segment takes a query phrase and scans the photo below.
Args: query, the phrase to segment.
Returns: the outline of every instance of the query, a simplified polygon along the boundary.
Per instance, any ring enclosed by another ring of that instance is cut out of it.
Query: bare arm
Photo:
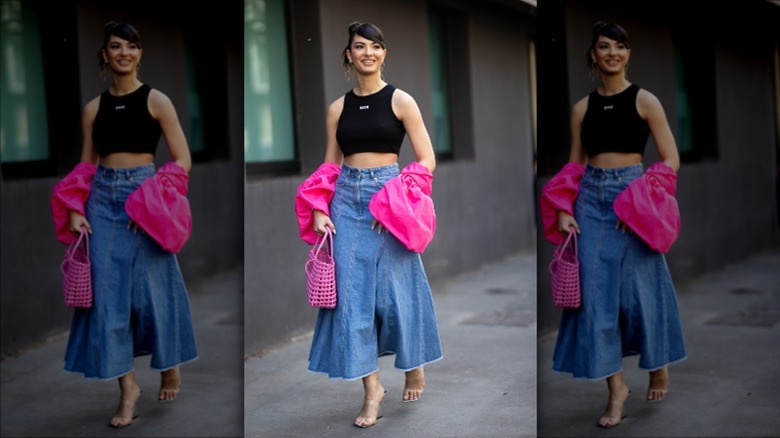
[[[327,110],[326,117],[326,134],[327,138],[326,143],[326,150],[324,160],[324,162],[331,162],[341,166],[343,155],[338,144],[336,137],[336,133],[338,125],[338,121],[342,112],[344,104],[344,97],[342,96],[330,104]]]
[[[89,102],[84,108],[82,114],[82,149],[80,161],[96,164],[99,158],[92,139],[92,134],[94,123],[100,104],[100,95]]]
[[[402,90],[396,89],[393,95],[392,102],[392,108],[398,118],[403,124],[408,136],[417,160],[421,164],[433,172],[436,166],[435,155],[432,144],[426,128],[419,108],[412,96]]]
[[[336,132],[339,119],[343,109],[344,101],[344,97],[342,96],[329,105],[326,115],[326,132],[327,140],[324,161],[341,165],[343,159],[343,155],[336,140]],[[328,216],[322,211],[316,209],[313,213],[314,217],[313,226],[315,233],[321,236],[325,233],[325,228],[330,228],[333,233],[336,233],[335,226]]]
[[[571,137],[571,145],[569,158],[569,162],[585,164],[587,160],[587,155],[585,152],[580,139],[581,125],[588,107],[588,96],[575,103],[571,111],[570,121]],[[580,228],[573,216],[564,211],[558,211],[558,230],[564,234],[568,234],[571,227],[573,227],[577,233],[581,233]]]
[[[582,124],[588,105],[588,98],[587,96],[575,104],[572,109],[570,118],[571,144],[569,162],[575,162],[583,164],[587,161],[587,156],[582,146],[580,136]]]
[[[675,140],[672,133],[663,108],[659,100],[651,93],[641,88],[637,97],[637,109],[641,117],[647,121],[650,131],[656,145],[659,156],[662,161],[677,172],[680,166],[680,160]]]
[[[99,108],[100,100],[99,96],[89,102],[84,108],[82,112],[82,148],[80,162],[97,164],[99,158],[92,139],[92,132],[96,115]],[[91,226],[85,216],[74,210],[69,210],[70,231],[75,234],[79,234],[82,227],[85,227],[90,234],[92,233]]]
[[[152,90],[149,95],[148,105],[150,113],[159,123],[167,144],[173,161],[189,172],[191,168],[191,157],[186,138],[181,127],[176,111],[172,103],[168,97],[162,93],[156,90]]]

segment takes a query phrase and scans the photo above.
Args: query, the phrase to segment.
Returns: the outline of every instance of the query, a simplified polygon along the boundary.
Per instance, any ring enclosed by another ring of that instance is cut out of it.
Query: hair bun
[[[113,21],[109,21],[104,24],[104,30],[105,32],[109,32],[119,25],[120,23]]]
[[[357,32],[358,29],[362,26],[363,26],[363,23],[357,21],[353,21],[348,27],[348,32],[351,36],[352,35]]]
[[[602,29],[608,25],[608,23],[602,21],[598,21],[593,24],[592,29],[594,34],[598,34]]]

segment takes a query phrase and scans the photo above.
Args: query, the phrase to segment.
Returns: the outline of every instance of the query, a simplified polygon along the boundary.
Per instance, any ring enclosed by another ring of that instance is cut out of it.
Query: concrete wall
[[[3,180],[0,184],[1,253],[0,292],[2,320],[2,356],[68,329],[72,311],[64,306],[61,296],[61,276],[59,268],[66,247],[55,240],[49,204],[52,188],[64,176],[14,180]],[[194,164],[190,176],[189,197],[193,215],[193,233],[178,257],[186,283],[193,284],[204,277],[241,264],[243,260],[243,91],[242,86],[243,64],[242,37],[243,9],[238,1],[215,17],[209,31],[224,43],[227,62],[214,68],[227,68],[228,83],[213,85],[227,88],[229,137],[225,143],[214,147],[227,149],[230,158]],[[76,4],[76,20],[79,54],[79,74],[82,100],[80,107],[101,92],[109,84],[100,82],[95,56],[102,41],[102,25],[109,20],[127,21],[138,28],[145,44],[140,78],[169,95],[176,108],[185,133],[190,129],[188,125],[182,33],[178,21],[172,21],[170,10],[147,7],[132,8],[138,13],[126,13],[109,3],[82,1]],[[159,146],[156,161],[158,165],[170,160],[164,142]],[[219,17],[235,17],[230,22]],[[73,148],[80,151],[80,144],[74,144]],[[158,16],[148,11],[158,11]]]
[[[460,49],[469,55],[467,96],[473,103],[470,121],[473,135],[468,141],[473,157],[438,163],[435,175],[433,195],[438,217],[437,234],[423,256],[429,278],[435,282],[514,252],[535,246],[533,199],[533,151],[531,130],[528,50],[530,37],[535,29],[533,17],[517,9],[488,2],[442,2],[466,16],[466,46]],[[247,183],[245,219],[246,233],[245,353],[250,355],[312,329],[316,313],[306,305],[304,266],[308,247],[298,236],[293,207],[294,190],[322,160],[325,145],[324,116],[327,105],[352,87],[345,79],[339,55],[347,43],[347,26],[353,20],[376,23],[383,31],[389,46],[384,75],[388,82],[410,93],[420,106],[426,125],[430,126],[431,114],[426,3],[409,0],[389,3],[375,0],[356,2],[292,2],[294,59],[303,50],[307,57],[312,55],[312,49],[301,40],[296,51],[295,43],[306,34],[302,29],[295,31],[296,24],[304,21],[294,13],[305,8],[319,12],[321,33],[312,40],[320,43],[320,54],[309,58],[321,63],[320,78],[308,74],[308,80],[295,84],[293,88],[306,90],[307,111],[318,104],[319,115],[306,119],[296,118],[300,159],[304,166],[300,175],[268,179],[249,179]],[[405,167],[413,158],[408,140],[403,145],[399,164]]]
[[[679,174],[677,197],[682,217],[681,235],[666,257],[673,278],[679,286],[699,275],[767,249],[776,247],[780,241],[778,226],[775,181],[777,160],[776,115],[773,101],[772,66],[773,45],[778,43],[776,34],[773,42],[770,30],[771,16],[762,16],[763,9],[746,8],[717,14],[698,30],[711,34],[716,46],[715,64],[718,159],[682,164]],[[674,135],[678,134],[672,35],[667,19],[648,10],[647,2],[618,9],[607,1],[602,8],[595,3],[566,2],[565,15],[570,106],[597,86],[598,80],[591,83],[584,67],[584,54],[590,41],[591,24],[599,20],[616,22],[627,28],[632,44],[629,79],[655,94],[663,104]],[[549,274],[547,270],[553,247],[539,234],[538,267],[539,289],[539,336],[557,329],[559,310],[552,306],[549,291]],[[754,17],[751,33],[721,32],[744,15]],[[652,138],[647,147],[644,164],[649,165],[658,160]],[[780,8],[774,7],[775,24],[780,18]],[[540,179],[541,186],[552,174]],[[540,148],[548,147],[540,137]]]

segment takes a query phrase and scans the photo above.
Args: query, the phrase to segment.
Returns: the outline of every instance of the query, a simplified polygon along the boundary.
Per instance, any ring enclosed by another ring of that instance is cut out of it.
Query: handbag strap
[[[78,247],[84,239],[87,257],[89,257],[89,244],[88,233],[85,226],[81,226],[81,232],[77,240],[71,243],[70,248],[69,246],[68,253],[69,257],[72,257]]]
[[[325,227],[325,232],[321,238],[315,245],[315,254],[318,255],[321,249],[325,242],[329,239],[329,253],[332,257],[332,249],[333,245],[332,240],[332,233],[329,227]]]
[[[558,251],[560,252],[564,250],[572,239],[572,236],[574,240],[573,244],[573,248],[576,254],[577,248],[577,237],[576,235],[577,233],[573,226],[570,226],[569,232],[564,242],[559,246]]]

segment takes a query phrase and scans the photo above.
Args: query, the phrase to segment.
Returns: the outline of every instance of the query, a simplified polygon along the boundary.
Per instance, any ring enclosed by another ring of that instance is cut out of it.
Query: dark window
[[[244,71],[244,150],[248,173],[259,175],[267,175],[297,171],[298,167],[296,154],[293,100],[288,43],[288,25],[284,0],[246,0],[245,5]]]
[[[471,159],[474,155],[469,66],[468,22],[466,13],[462,11],[435,3],[430,3],[428,13],[432,107],[433,117],[432,124],[429,128],[437,160],[442,161],[454,159]]]
[[[677,116],[677,128],[676,139],[682,162],[692,162],[718,159],[715,74],[715,50],[712,40],[703,32],[697,32],[694,27],[680,25],[674,32],[675,89]]]
[[[6,0],[0,2],[0,158],[3,179],[49,176],[70,168],[78,161],[81,148],[78,67],[75,33],[75,11],[69,2],[54,2]]]

